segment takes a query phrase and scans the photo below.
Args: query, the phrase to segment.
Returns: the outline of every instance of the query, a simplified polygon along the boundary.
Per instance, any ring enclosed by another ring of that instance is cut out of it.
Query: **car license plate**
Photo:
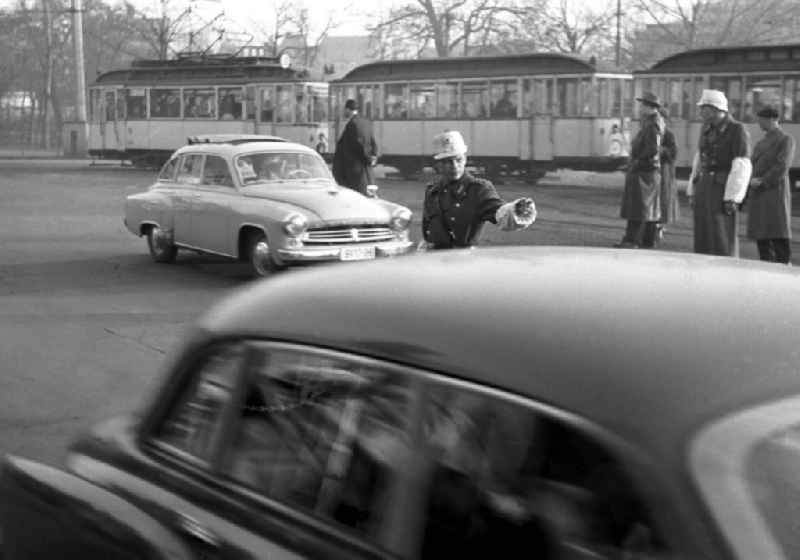
[[[341,249],[340,256],[340,260],[343,261],[366,260],[375,258],[375,246],[359,246],[357,247],[346,247]]]

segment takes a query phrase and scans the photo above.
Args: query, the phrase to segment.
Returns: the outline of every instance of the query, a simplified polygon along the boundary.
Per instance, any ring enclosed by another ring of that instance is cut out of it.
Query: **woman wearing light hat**
[[[665,126],[664,121],[658,111],[662,105],[655,94],[647,92],[637,99],[640,103],[641,127],[631,143],[629,167],[626,174],[624,191],[620,214],[627,222],[624,238],[615,247],[625,248],[654,247],[656,227],[661,218],[660,195],[661,184],[660,165],[660,148]]]
[[[746,194],[751,172],[749,134],[743,124],[733,119],[728,112],[728,102],[723,92],[716,90],[704,90],[698,104],[704,124],[701,130],[697,153],[694,158],[692,171],[686,193],[694,212],[694,252],[699,253],[738,257],[739,247],[737,232],[738,208]]]
[[[494,223],[504,230],[524,229],[533,223],[536,217],[536,209],[532,198],[520,198],[508,203],[501,199],[490,181],[475,177],[466,172],[467,146],[459,131],[446,131],[434,137],[434,163],[440,179],[426,187],[422,221],[423,242],[420,249],[470,248],[478,242],[484,222]]]

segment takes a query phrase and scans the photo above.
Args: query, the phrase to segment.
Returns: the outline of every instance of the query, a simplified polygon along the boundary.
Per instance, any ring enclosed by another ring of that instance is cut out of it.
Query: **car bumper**
[[[277,252],[279,258],[283,264],[302,263],[337,261],[342,260],[342,249],[349,247],[353,247],[353,245],[347,246],[338,245],[334,246],[312,247],[308,246],[296,249],[278,249]],[[375,252],[375,258],[391,257],[401,255],[410,252],[414,245],[412,241],[393,241],[374,244]]]

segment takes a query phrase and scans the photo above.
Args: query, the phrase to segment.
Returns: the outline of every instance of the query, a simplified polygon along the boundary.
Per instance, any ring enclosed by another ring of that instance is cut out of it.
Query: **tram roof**
[[[684,73],[705,72],[772,72],[795,71],[800,70],[800,44],[731,46],[707,48],[691,50],[671,55],[658,62],[648,69],[637,71],[636,74]]]
[[[264,82],[274,82],[307,80],[309,76],[308,71],[302,68],[284,68],[275,58],[252,56],[245,57],[223,56],[199,56],[165,60],[134,60],[129,68],[109,71],[99,75],[92,85],[128,85],[135,86],[158,85],[180,85],[207,84],[222,85],[226,84],[237,85],[255,81]]]
[[[357,82],[381,80],[410,80],[450,78],[455,79],[526,75],[527,74],[594,73],[599,71],[597,67],[589,62],[572,56],[558,53],[529,53],[523,54],[493,56],[455,57],[381,61],[369,63],[355,68],[335,82]]]

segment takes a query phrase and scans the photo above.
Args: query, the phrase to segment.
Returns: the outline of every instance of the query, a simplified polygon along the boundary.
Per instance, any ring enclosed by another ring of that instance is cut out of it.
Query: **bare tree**
[[[294,53],[293,58],[299,61],[302,66],[306,68],[312,67],[316,60],[321,44],[338,25],[338,21],[335,12],[329,11],[321,29],[312,30],[309,9],[305,6],[298,6],[288,12],[287,22],[287,29],[293,29],[294,33],[289,34],[294,40],[288,49]]]
[[[511,0],[416,0],[390,11],[388,15],[369,28],[378,45],[378,51],[392,51],[398,42],[414,45],[415,55],[419,56],[432,46],[437,56],[445,57],[457,54],[468,55],[474,47],[489,45],[497,38],[505,35],[520,18],[529,12],[528,8],[521,7]]]
[[[558,0],[549,4],[544,17],[544,24],[541,34],[541,42],[548,50],[571,54],[585,54],[589,51],[596,51],[602,43],[607,43],[612,40],[613,34],[612,30],[616,20],[616,1],[602,5],[595,4],[591,5],[569,0]]]
[[[800,16],[800,5],[794,0],[633,0],[637,13],[636,17],[643,25],[632,39],[637,55],[635,62],[637,66],[648,65],[665,56],[680,51],[707,46],[720,46],[740,44],[776,43],[796,40],[796,29]]]

